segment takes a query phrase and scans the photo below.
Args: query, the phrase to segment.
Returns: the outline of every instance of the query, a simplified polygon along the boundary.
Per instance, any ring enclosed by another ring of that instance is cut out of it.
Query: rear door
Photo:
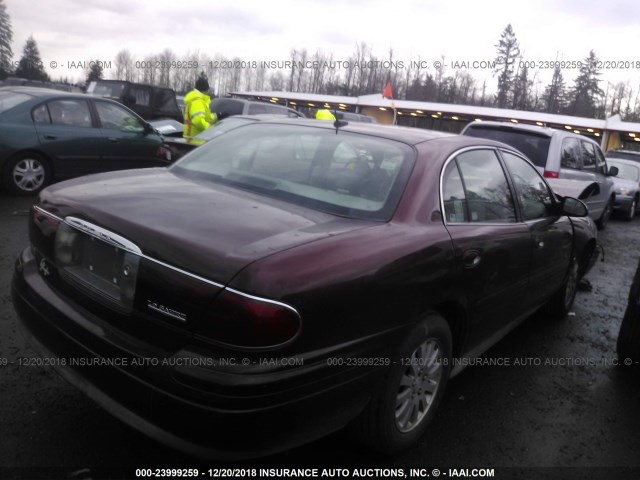
[[[102,135],[90,111],[89,101],[85,99],[73,99],[59,98],[42,104],[32,110],[32,117],[41,147],[48,157],[53,160],[53,169],[55,178],[68,178],[93,173],[101,170]]]
[[[529,228],[517,220],[515,203],[511,189],[496,150],[489,148],[464,150],[449,161],[444,172],[442,182],[445,222],[453,242],[456,262],[474,326],[468,329],[474,335],[467,340],[471,349],[486,341],[496,332],[518,318],[531,307],[532,301],[528,287],[531,258],[531,237]]]
[[[593,182],[598,181],[596,173],[596,152],[592,143],[582,139],[573,137],[567,137],[562,140],[561,149],[561,178]],[[607,199],[607,192],[600,188],[599,192],[589,197],[585,201],[589,209],[590,217],[595,219],[599,218],[603,209]],[[605,185],[599,183],[599,187],[604,187]]]

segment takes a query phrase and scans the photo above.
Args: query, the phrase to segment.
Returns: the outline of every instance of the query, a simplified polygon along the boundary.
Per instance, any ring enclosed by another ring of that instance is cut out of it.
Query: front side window
[[[52,124],[57,125],[77,127],[91,127],[92,123],[88,103],[83,100],[56,100],[48,103],[48,108]]]
[[[594,148],[596,156],[596,169],[599,173],[606,174],[607,172],[607,166],[605,158],[603,153],[599,146],[594,146]]]
[[[594,147],[590,142],[582,141],[581,140],[582,150],[583,169],[588,170],[595,170],[596,166],[596,157]]]
[[[269,124],[255,122],[237,128],[215,138],[179,161],[171,169],[174,173],[224,184],[342,216],[365,219],[388,220],[395,210],[410,174],[416,155],[412,147],[396,141],[332,130],[321,128]]]
[[[132,115],[130,112],[116,104],[110,103],[103,101],[97,101],[95,104],[102,127],[106,129],[113,129],[125,132],[132,132],[136,133],[144,131],[144,127],[138,118]]]
[[[512,223],[516,221],[515,209],[512,195],[505,175],[496,153],[492,150],[479,149],[461,153],[457,156],[456,160],[465,189],[465,195],[468,211],[468,218],[470,222],[487,223]]]
[[[525,221],[539,219],[552,214],[554,203],[552,194],[537,170],[521,158],[510,153],[502,151],[502,155],[515,185],[516,194],[520,203],[522,211],[522,216]]]

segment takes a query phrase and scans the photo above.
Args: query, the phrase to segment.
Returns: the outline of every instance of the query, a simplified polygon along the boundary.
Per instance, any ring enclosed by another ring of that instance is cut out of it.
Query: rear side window
[[[76,127],[92,127],[91,116],[87,102],[83,100],[56,100],[48,103],[48,108],[51,119],[51,123],[55,125],[71,126]]]
[[[515,223],[516,219],[515,208],[512,194],[505,175],[496,153],[492,150],[479,149],[461,153],[456,158],[457,170],[452,168],[445,173],[443,194],[447,221],[451,223],[463,222],[482,223]],[[460,181],[456,178],[456,174],[460,176]]]
[[[523,131],[507,128],[498,128],[472,125],[465,131],[464,135],[480,138],[485,138],[505,143],[520,151],[535,165],[544,169],[546,166],[551,138],[549,136],[536,134],[532,132]]]
[[[579,140],[575,138],[565,138],[562,143],[561,154],[561,167],[571,169],[581,169],[581,164],[580,160],[581,156],[581,148]]]

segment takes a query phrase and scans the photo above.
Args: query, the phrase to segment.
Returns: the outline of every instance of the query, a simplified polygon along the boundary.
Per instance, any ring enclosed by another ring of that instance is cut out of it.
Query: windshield
[[[314,127],[253,123],[242,126],[216,138],[176,163],[171,169],[176,174],[232,186],[338,215],[361,219],[388,220],[394,212],[414,164],[415,152],[412,147],[399,142],[363,135]]]
[[[625,164],[617,162],[609,158],[608,163],[610,167],[613,166],[617,167],[619,171],[616,177],[619,178],[638,182],[640,178],[640,172],[639,168],[633,165]]]
[[[24,94],[12,92],[0,92],[0,114],[12,108],[33,98],[32,96]]]
[[[479,126],[471,125],[465,133],[465,135],[480,138],[485,138],[501,142],[511,146],[517,149],[533,162],[535,166],[545,168],[547,160],[551,137],[544,135],[539,135],[532,132],[513,130],[508,128],[485,126]]]

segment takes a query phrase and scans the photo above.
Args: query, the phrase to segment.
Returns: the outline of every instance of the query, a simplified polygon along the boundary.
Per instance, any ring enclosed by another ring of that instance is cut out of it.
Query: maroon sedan
[[[426,429],[443,394],[448,378],[459,371],[463,357],[477,357],[521,321],[544,305],[551,316],[564,317],[573,303],[578,279],[590,269],[596,256],[595,228],[580,200],[556,197],[534,167],[513,148],[488,140],[419,130],[340,122],[274,120],[251,123],[228,132],[185,156],[172,167],[101,174],[60,183],[42,191],[31,213],[29,246],[17,261],[12,291],[25,336],[65,378],[123,421],[160,441],[193,454],[217,458],[241,458],[268,454],[306,442],[350,424],[361,438],[379,451],[394,452],[413,444]]]

